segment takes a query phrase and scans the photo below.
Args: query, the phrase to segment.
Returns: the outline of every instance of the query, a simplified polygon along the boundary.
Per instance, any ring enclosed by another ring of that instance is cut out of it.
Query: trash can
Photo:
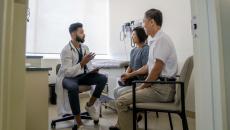
[[[55,92],[55,83],[53,84],[49,84],[49,100],[52,105],[56,105],[57,96]]]

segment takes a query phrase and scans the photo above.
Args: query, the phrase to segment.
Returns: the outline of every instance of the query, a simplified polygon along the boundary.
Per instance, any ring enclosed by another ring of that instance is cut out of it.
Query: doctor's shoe
[[[86,103],[85,109],[89,114],[93,120],[98,121],[99,119],[99,115],[97,111],[96,110],[95,106],[94,105],[90,106],[89,107]]]
[[[74,130],[87,130],[84,125],[79,125],[81,126],[73,125],[75,126],[71,129]]]

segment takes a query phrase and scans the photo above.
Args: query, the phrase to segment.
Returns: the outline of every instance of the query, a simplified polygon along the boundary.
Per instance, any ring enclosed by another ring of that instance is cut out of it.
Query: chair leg
[[[157,111],[156,114],[157,118],[159,118],[159,113]]]
[[[185,112],[181,113],[180,117],[181,117],[183,128],[183,130],[188,130],[188,125],[187,118]]]
[[[168,113],[168,114],[170,125],[171,130],[173,130],[173,125],[171,115],[171,113]]]
[[[102,106],[100,104],[100,115],[99,115],[101,119],[102,117]]]
[[[144,112],[145,122],[145,130],[147,130],[148,126],[148,125],[147,121],[148,123],[147,116],[147,111]]]
[[[133,130],[136,130],[137,128],[137,120],[136,122],[137,116],[137,112],[136,114],[135,110],[133,110]]]

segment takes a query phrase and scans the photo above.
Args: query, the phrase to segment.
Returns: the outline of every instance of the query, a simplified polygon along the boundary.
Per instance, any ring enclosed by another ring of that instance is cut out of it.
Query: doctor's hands
[[[80,64],[82,68],[90,61],[95,58],[96,54],[94,53],[90,53],[85,55],[80,63]]]

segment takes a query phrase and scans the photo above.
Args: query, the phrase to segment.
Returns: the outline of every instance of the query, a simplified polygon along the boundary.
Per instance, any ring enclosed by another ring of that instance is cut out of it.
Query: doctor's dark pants
[[[97,73],[89,73],[91,74],[84,75],[84,74],[71,78],[68,77],[64,78],[62,84],[63,84],[63,88],[68,90],[68,95],[71,108],[73,115],[77,115],[80,114],[80,109],[79,92],[79,85],[96,85],[95,89],[93,93],[93,96],[97,98],[99,98],[107,82],[107,77],[105,75]]]

